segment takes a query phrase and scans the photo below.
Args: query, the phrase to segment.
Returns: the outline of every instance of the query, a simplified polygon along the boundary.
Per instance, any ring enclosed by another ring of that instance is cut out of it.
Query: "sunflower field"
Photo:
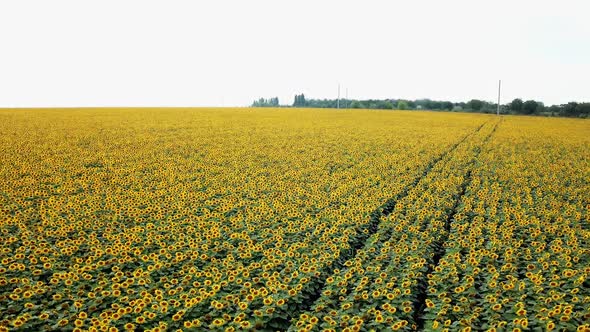
[[[590,122],[583,120],[429,112],[360,110],[187,108],[145,109],[0,109],[0,331],[442,331],[471,330],[494,331],[590,331]]]

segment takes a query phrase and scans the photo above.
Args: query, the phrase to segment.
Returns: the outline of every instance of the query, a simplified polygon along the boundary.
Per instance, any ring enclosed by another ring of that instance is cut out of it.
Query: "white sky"
[[[0,0],[0,107],[55,106],[216,106],[247,105],[259,97],[278,96],[282,104],[292,104],[294,94],[304,92],[308,98],[336,98],[338,82],[344,97],[347,88],[350,98],[424,98],[458,101],[479,98],[492,101],[496,99],[497,79],[503,79],[503,103],[517,97],[540,100],[548,104],[590,100],[590,0],[538,1],[532,0],[334,1],[255,1],[164,1]]]

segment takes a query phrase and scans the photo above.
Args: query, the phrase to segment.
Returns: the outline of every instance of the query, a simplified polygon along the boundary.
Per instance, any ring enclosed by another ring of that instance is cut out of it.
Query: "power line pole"
[[[498,117],[500,113],[500,104],[501,88],[501,80],[499,80],[498,91],[498,97],[497,112]]]
[[[350,106],[350,102],[348,98],[348,86],[345,91],[346,91],[346,108],[349,108]]]
[[[337,105],[337,109],[341,108],[340,107],[340,84],[338,84],[338,92]]]

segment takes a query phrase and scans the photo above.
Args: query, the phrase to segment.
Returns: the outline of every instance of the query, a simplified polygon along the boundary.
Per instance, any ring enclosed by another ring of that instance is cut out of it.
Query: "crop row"
[[[590,177],[588,146],[575,130],[567,134],[546,128],[540,133],[538,123],[522,119],[518,122],[508,122],[499,128],[494,140],[483,149],[466,194],[462,200],[447,242],[446,252],[437,269],[428,278],[429,308],[427,314],[428,330],[477,326],[483,329],[568,330],[582,329],[590,320],[590,232],[588,228]]]
[[[303,314],[291,329],[300,330],[390,330],[418,328],[420,317],[416,316],[420,309],[422,284],[430,265],[436,264],[436,255],[448,235],[448,224],[453,217],[456,204],[469,180],[471,171],[482,145],[488,140],[497,124],[495,121],[485,124],[478,133],[463,142],[448,154],[403,197],[396,201],[394,209],[388,216],[384,216],[377,231],[357,253],[354,258],[344,263],[344,267],[328,278],[326,287],[322,291],[322,295],[309,312]]]

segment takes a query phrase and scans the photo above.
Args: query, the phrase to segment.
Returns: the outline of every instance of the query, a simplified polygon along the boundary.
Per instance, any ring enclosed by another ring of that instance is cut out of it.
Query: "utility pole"
[[[501,80],[499,80],[498,91],[498,97],[497,112],[498,117],[500,113],[500,104],[501,88]]]
[[[346,108],[350,108],[350,102],[348,98],[348,86],[345,91],[346,91]]]
[[[340,107],[340,84],[338,84],[338,92],[337,105],[337,109],[341,108]]]

